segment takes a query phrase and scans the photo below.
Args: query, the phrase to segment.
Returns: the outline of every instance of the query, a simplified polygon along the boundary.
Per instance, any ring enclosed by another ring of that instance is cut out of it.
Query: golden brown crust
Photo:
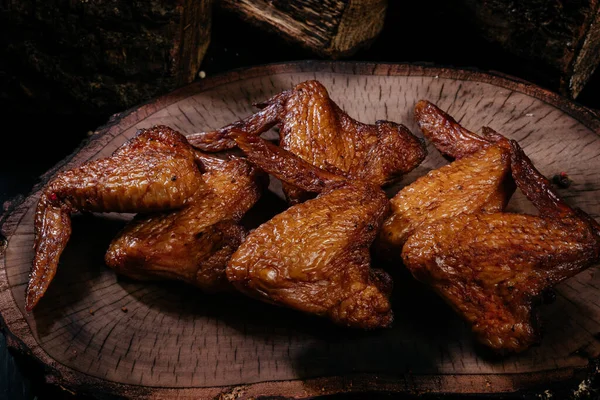
[[[415,117],[425,136],[445,155],[459,159],[451,164],[431,172],[403,189],[391,200],[392,214],[384,224],[379,239],[380,248],[397,253],[402,244],[402,257],[405,265],[417,279],[429,285],[469,323],[480,342],[497,351],[521,352],[539,340],[538,317],[533,307],[544,290],[590,266],[598,258],[600,226],[582,211],[574,211],[554,192],[548,180],[538,172],[515,141],[509,141],[489,127],[482,127],[483,138],[465,129],[430,102],[420,101],[415,108]],[[501,213],[515,188],[515,183],[540,211],[540,217]]]
[[[466,213],[474,213],[479,212],[490,213],[502,211],[516,188],[510,174],[510,154],[511,148],[508,140],[490,128],[484,127],[484,138],[463,128],[455,120],[432,103],[422,100],[415,107],[415,117],[424,134],[442,154],[458,159],[451,164],[430,172],[404,188],[391,199],[392,215],[385,221],[376,243],[377,250],[384,257],[394,259],[398,257],[406,240],[420,227],[440,219]]]
[[[442,218],[456,216],[463,213],[483,212],[488,213],[498,212],[503,210],[514,191],[514,186],[510,173],[510,152],[501,144],[489,144],[479,151],[436,170],[431,171],[400,191],[390,200],[392,212],[390,216],[384,223],[377,242],[377,248],[388,257],[398,257],[406,240],[419,228]]]
[[[420,100],[415,107],[414,114],[416,122],[426,138],[433,143],[440,152],[445,155],[455,159],[460,159],[479,150],[494,141],[487,138],[483,138],[466,129],[459,124],[449,115],[440,109],[435,105],[425,100]],[[488,128],[487,132],[491,133],[491,129]]]
[[[540,211],[540,216],[522,215],[503,213],[481,214],[465,214],[439,219],[417,230],[405,243],[402,253],[404,263],[417,279],[429,285],[470,324],[478,340],[485,345],[497,351],[521,352],[540,339],[537,313],[534,307],[543,291],[583,270],[597,261],[600,253],[600,226],[582,210],[573,210],[554,192],[546,178],[538,172],[515,141],[511,141],[511,168],[516,184]]]
[[[358,180],[348,181],[344,178],[319,169],[287,151],[251,134],[240,131],[233,136],[250,161],[286,182],[307,191],[322,193],[316,198],[291,207],[254,230],[233,256],[227,268],[227,277],[238,290],[248,295],[268,302],[327,317],[340,325],[370,329],[390,325],[393,317],[389,300],[392,285],[391,278],[383,271],[371,270],[369,248],[388,210],[388,200],[380,187]]]
[[[244,119],[240,120],[214,131],[196,133],[187,136],[189,143],[196,148],[208,152],[218,152],[230,149],[236,147],[236,143],[229,135],[233,129],[242,130],[257,135],[265,132],[273,127],[278,123],[280,116],[284,111],[283,107],[287,98],[292,94],[290,90],[279,93],[262,103],[254,105],[258,107],[263,109],[262,110]]]
[[[353,179],[361,179],[377,185],[384,185],[396,181],[399,177],[415,168],[426,157],[426,150],[423,144],[403,126],[387,121],[378,121],[373,125],[366,125],[351,118],[331,100],[324,86],[316,81],[307,81],[296,85],[293,89],[280,93],[260,105],[263,109],[254,115],[213,132],[189,136],[191,143],[201,149],[210,150],[230,148],[234,145],[230,133],[236,129],[242,130],[257,136],[277,124],[280,131],[280,146],[309,163],[327,171]],[[286,191],[286,195],[293,201],[303,194],[297,190]]]
[[[536,312],[532,309],[543,290],[589,267],[598,257],[598,247],[597,238],[586,222],[576,218],[546,219],[535,216],[497,213],[493,214],[466,214],[440,220],[419,230],[407,240],[402,253],[404,263],[417,279],[427,284],[457,311],[471,326],[478,340],[485,345],[497,351],[519,352],[525,350],[540,339]]]
[[[167,127],[158,126],[151,129],[140,131],[136,137],[127,142],[110,157],[85,163],[79,167],[62,172],[50,182],[45,191],[55,202],[65,204],[75,210],[125,212],[148,212],[181,207],[202,185],[201,173],[196,166],[194,149],[185,141],[185,137]]]
[[[518,187],[535,206],[539,211],[541,216],[548,217],[559,217],[575,216],[575,211],[564,202],[553,189],[548,179],[543,176],[535,167],[531,161],[524,153],[516,141],[511,141],[511,169],[513,177]]]
[[[284,182],[302,190],[314,193],[319,193],[326,188],[345,183],[347,179],[339,175],[317,168],[300,158],[295,156],[290,152],[282,148],[249,133],[236,129],[231,132],[230,136],[235,140],[237,145],[244,153],[250,162],[256,165],[264,171],[275,176]]]
[[[51,193],[43,192],[37,206],[34,225],[35,234],[34,243],[34,257],[26,293],[25,306],[27,311],[31,311],[39,301],[45,292],[56,274],[58,261],[71,235],[71,208],[64,204],[54,204],[54,197],[50,198]]]
[[[105,257],[106,264],[121,274],[137,279],[175,279],[184,281],[200,287],[204,290],[212,292],[230,288],[225,273],[227,261],[243,240],[245,233],[239,222],[242,217],[256,202],[261,195],[260,174],[244,160],[237,158],[223,163],[216,161],[208,166],[209,170],[202,177],[206,184],[206,188],[196,193],[190,200],[187,206],[179,210],[165,213],[138,216],[111,243]]]
[[[387,210],[387,199],[381,190],[368,186],[346,185],[340,188],[325,192],[315,199],[289,208],[252,232],[233,256],[227,268],[227,276],[237,289],[250,296],[305,312],[328,317],[337,324],[368,329],[388,326],[393,318],[389,300],[391,280],[385,272],[373,272],[370,268],[369,246],[374,238]]]
[[[26,309],[31,310],[43,295],[55,274],[59,258],[70,236],[70,214],[74,211],[125,212],[146,212],[180,208],[203,186],[201,174],[196,165],[194,149],[188,144],[184,136],[165,126],[157,126],[150,129],[139,131],[137,136],[115,151],[111,157],[88,162],[76,168],[62,172],[45,187],[38,203],[34,222],[35,232],[35,254],[26,296]]]
[[[392,215],[385,221],[390,205],[380,187],[420,164],[425,155],[423,146],[403,126],[382,120],[368,126],[350,118],[330,99],[323,85],[309,80],[268,100],[259,113],[214,132],[194,137],[196,145],[213,150],[237,145],[249,158],[222,160],[194,150],[183,136],[163,126],[141,132],[112,155],[60,174],[43,190],[35,217],[35,257],[25,305],[29,311],[38,302],[55,274],[57,262],[71,232],[70,212],[82,210],[99,211],[142,212],[114,239],[106,255],[106,264],[120,273],[136,279],[178,279],[210,291],[235,289],[260,300],[325,317],[340,325],[368,329],[390,326],[393,318],[390,302],[392,282],[387,272],[371,269],[369,249],[381,226],[378,247],[399,254],[415,278],[427,284],[470,324],[479,342],[500,352],[520,352],[540,340],[536,303],[544,290],[592,265],[600,256],[600,225],[583,211],[571,209],[554,191],[517,144],[485,126],[481,137],[467,130],[433,104],[420,100],[415,109],[415,117],[424,133],[442,153],[458,160],[418,179],[391,200]],[[262,176],[248,161],[281,179],[290,202],[299,202],[247,235],[238,222],[260,197]],[[515,188],[514,182],[540,211],[540,216],[501,213]],[[273,145],[257,136],[278,123],[282,147]]]

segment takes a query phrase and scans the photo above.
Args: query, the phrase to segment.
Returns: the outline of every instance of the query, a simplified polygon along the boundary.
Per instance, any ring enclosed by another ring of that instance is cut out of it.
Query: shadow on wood
[[[73,233],[70,240],[61,257],[56,275],[48,290],[36,309],[32,312],[35,318],[39,336],[45,336],[56,329],[55,324],[64,319],[70,317],[64,313],[71,304],[80,302],[92,292],[97,284],[101,282],[101,278],[107,268],[103,261],[105,253],[111,241],[125,225],[125,220],[99,217],[90,214],[72,215],[72,227]],[[89,309],[91,314],[99,308],[92,305]]]
[[[205,295],[195,288],[177,283],[136,282],[118,277],[102,263],[105,250],[122,222],[102,221],[113,216],[77,217],[71,241],[61,261],[59,273],[46,299],[32,317],[24,312],[24,290],[32,258],[34,209],[39,193],[35,193],[3,220],[2,229],[8,244],[0,250],[0,310],[7,327],[10,346],[44,364],[55,383],[85,392],[91,390],[122,395],[214,397],[240,387],[244,397],[271,396],[305,397],[351,391],[415,391],[471,393],[512,392],[556,381],[579,378],[600,354],[600,305],[597,300],[600,287],[596,268],[589,269],[559,285],[556,302],[541,309],[546,332],[541,345],[519,355],[493,360],[474,347],[471,334],[449,308],[395,265],[395,290],[393,299],[396,321],[392,329],[360,333],[335,327],[327,321],[236,295]],[[599,216],[600,121],[594,113],[542,89],[520,81],[476,72],[407,65],[310,62],[254,68],[202,81],[120,116],[109,126],[100,130],[64,167],[71,167],[94,157],[108,155],[140,128],[160,123],[176,127],[184,134],[217,128],[253,112],[251,101],[262,100],[303,80],[320,79],[335,100],[356,119],[367,122],[385,118],[403,123],[416,132],[411,110],[418,99],[429,98],[461,120],[464,126],[475,131],[485,124],[518,141],[542,173],[549,175],[565,169],[574,182],[564,193],[570,205],[584,209],[592,215]],[[254,226],[280,209],[281,201],[273,194],[265,197],[263,207],[274,207],[247,224]],[[447,163],[433,150],[416,173],[422,173]],[[520,212],[528,210],[526,201],[516,198],[510,209]]]

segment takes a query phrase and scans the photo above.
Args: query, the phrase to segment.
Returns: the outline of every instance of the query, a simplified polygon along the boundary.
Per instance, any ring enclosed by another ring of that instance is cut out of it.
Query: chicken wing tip
[[[421,99],[416,102],[414,109],[415,114],[425,112],[429,109],[440,110],[440,111],[442,110],[433,103],[428,100],[424,99]]]
[[[31,312],[35,307],[41,298],[42,297],[38,295],[33,291],[27,290],[26,294],[25,309],[27,312]]]
[[[42,268],[38,267],[33,269],[30,275],[28,284],[26,289],[25,304],[25,310],[30,313],[36,306],[44,295],[47,290],[50,283],[52,279],[47,279],[48,273],[47,269]]]

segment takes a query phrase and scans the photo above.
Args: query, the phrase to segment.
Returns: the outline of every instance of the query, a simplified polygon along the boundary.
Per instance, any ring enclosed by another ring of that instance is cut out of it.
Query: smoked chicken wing
[[[198,160],[198,152],[191,147],[184,136],[165,126],[158,126],[151,129],[139,131],[137,135],[114,152],[112,156],[88,162],[76,168],[61,172],[44,188],[37,206],[34,224],[35,233],[34,244],[35,253],[29,282],[26,293],[26,308],[29,312],[36,305],[47,289],[55,274],[60,256],[71,234],[71,213],[79,211],[110,212],[148,212],[178,209],[186,205],[198,191],[205,187],[202,175],[196,164]]]
[[[321,192],[317,198],[291,207],[251,232],[232,257],[227,268],[228,279],[241,292],[264,301],[327,317],[339,325],[369,329],[388,326],[393,318],[389,300],[391,292],[391,279],[385,272],[371,269],[369,249],[388,209],[388,200],[380,187],[361,181],[350,181],[318,169],[282,149],[254,136],[239,133],[234,137],[239,146],[258,167],[306,191]]]
[[[245,237],[245,231],[239,224],[242,217],[259,199],[261,192],[261,174],[245,160],[238,158],[225,161],[204,156],[202,159],[204,168],[208,171],[201,175],[206,187],[196,192],[185,207],[174,211],[151,214],[140,214],[112,241],[105,258],[106,264],[117,272],[135,279],[145,280],[152,279],[178,279],[195,285],[206,291],[212,292],[231,288],[225,274],[226,263]]]
[[[539,211],[539,216],[504,213],[478,214],[464,214],[440,219],[418,230],[406,241],[402,253],[403,262],[417,279],[427,284],[470,324],[477,339],[485,345],[497,351],[520,352],[539,341],[538,315],[535,308],[543,291],[580,272],[598,261],[600,246],[600,225],[581,210],[573,210],[555,194],[548,181],[534,167],[515,142],[511,142],[511,168],[514,179],[520,189],[533,203]]]
[[[278,94],[258,106],[262,108],[258,113],[215,131],[192,135],[188,137],[192,145],[203,150],[216,151],[234,147],[236,142],[229,136],[233,129],[239,129],[254,135],[259,135],[277,124],[279,128],[280,146],[316,167],[350,178],[362,179],[377,185],[383,185],[393,182],[419,165],[426,155],[426,150],[422,142],[410,133],[406,127],[389,121],[378,121],[373,125],[364,124],[351,118],[332,101],[323,85],[316,81],[307,81],[297,85],[292,89]],[[295,203],[306,198],[304,191],[287,183],[283,187],[290,202]]]
[[[444,155],[458,159],[450,164],[429,172],[401,190],[390,200],[392,213],[384,223],[377,241],[377,247],[386,257],[399,256],[404,243],[418,228],[442,218],[456,216],[460,214],[480,212],[487,213],[503,211],[515,188],[510,173],[510,146],[508,140],[488,128],[484,128],[485,137],[481,137],[463,128],[448,115],[429,102],[420,101],[415,108],[415,117],[426,138],[432,142]]]

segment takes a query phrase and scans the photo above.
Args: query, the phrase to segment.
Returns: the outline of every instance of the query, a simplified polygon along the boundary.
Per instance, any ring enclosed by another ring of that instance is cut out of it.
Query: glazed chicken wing
[[[573,210],[554,193],[548,181],[534,167],[515,142],[511,142],[512,173],[517,185],[539,210],[539,216],[503,213],[481,214],[464,214],[441,219],[419,229],[407,240],[402,253],[404,263],[417,279],[427,284],[447,302],[470,324],[478,340],[485,345],[497,351],[521,352],[539,340],[538,316],[535,307],[543,291],[583,270],[598,261],[600,249],[600,225],[581,210]]]
[[[182,208],[204,185],[197,163],[196,151],[189,145],[184,136],[164,126],[158,126],[151,129],[139,131],[137,136],[115,151],[111,157],[88,162],[79,167],[62,172],[45,187],[38,203],[35,218],[34,260],[26,295],[26,310],[31,311],[47,289],[55,274],[60,256],[71,234],[70,213],[78,211],[116,212],[148,212]]]
[[[247,161],[237,158],[226,161],[202,157],[203,165],[207,171],[201,176],[206,184],[203,189],[196,192],[184,208],[169,212],[139,215],[113,240],[105,257],[106,264],[117,272],[135,279],[145,280],[152,279],[175,279],[184,281],[200,287],[205,291],[212,292],[231,288],[225,274],[226,263],[245,237],[245,231],[239,224],[242,217],[259,199],[261,192],[261,175]]]
[[[235,138],[239,146],[259,167],[285,181],[311,192],[321,192],[317,198],[291,207],[251,232],[232,257],[227,268],[228,279],[241,292],[264,301],[327,317],[339,325],[369,329],[388,326],[393,320],[389,299],[391,292],[391,279],[386,273],[370,268],[369,249],[388,209],[388,200],[379,187],[359,181],[353,182],[318,169],[260,138],[239,133]]]
[[[454,159],[460,159],[476,152],[503,138],[501,135],[496,134],[489,128],[483,128],[485,137],[481,137],[458,124],[452,117],[440,109],[432,103],[425,100],[420,100],[415,106],[414,114],[415,120],[426,138],[434,144],[441,153]]]
[[[425,147],[406,127],[387,121],[378,121],[373,125],[366,125],[351,118],[331,100],[324,86],[316,81],[307,81],[297,85],[291,90],[284,91],[258,106],[263,109],[254,115],[213,132],[209,132],[188,136],[191,144],[203,150],[214,151],[234,147],[236,142],[229,135],[233,129],[240,129],[251,134],[258,135],[277,125],[279,129],[280,139],[280,146],[316,167],[350,178],[362,179],[377,185],[383,185],[393,182],[419,165],[426,155]],[[306,198],[301,189],[286,184],[283,189],[292,204]]]
[[[485,137],[481,137],[463,128],[448,115],[429,102],[421,101],[415,107],[415,117],[425,136],[444,154],[457,160],[450,164],[429,172],[401,190],[390,200],[392,212],[384,223],[377,242],[378,249],[387,256],[399,256],[404,242],[419,228],[442,218],[456,216],[460,214],[480,212],[488,213],[503,211],[515,188],[510,173],[510,146],[508,140],[488,128],[484,128]]]

